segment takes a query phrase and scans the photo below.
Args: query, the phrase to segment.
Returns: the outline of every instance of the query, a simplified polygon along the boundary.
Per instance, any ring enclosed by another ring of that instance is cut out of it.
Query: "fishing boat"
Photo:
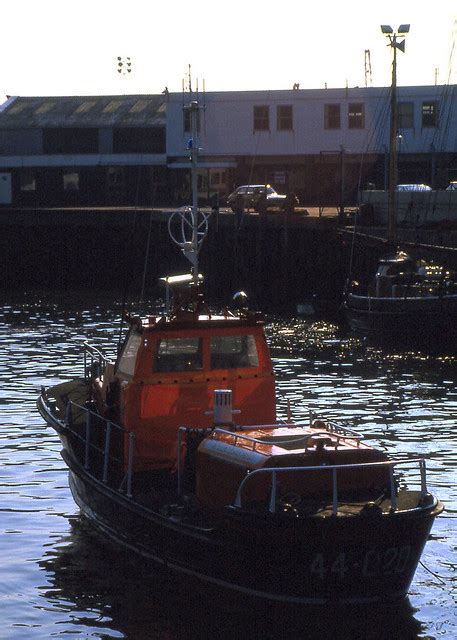
[[[364,287],[355,281],[351,282],[344,301],[346,315],[351,329],[360,334],[405,345],[443,344],[451,345],[457,336],[457,282],[454,272],[441,265],[421,258],[415,259],[406,251],[398,250],[394,253],[380,257],[378,268],[373,281]]]
[[[63,458],[69,469],[69,486],[83,516],[106,537],[154,565],[203,586],[239,598],[241,604],[252,600],[288,605],[390,601],[405,598],[435,517],[444,509],[427,488],[425,461],[420,457],[390,460],[385,453],[364,443],[361,434],[338,423],[313,416],[305,424],[288,418],[277,420],[275,378],[261,314],[250,309],[245,294],[236,294],[232,305],[217,313],[208,306],[203,294],[203,279],[198,270],[198,253],[207,231],[207,220],[199,213],[195,195],[192,207],[176,213],[182,236],[171,235],[192,264],[190,274],[164,277],[167,304],[164,313],[146,317],[128,317],[128,332],[114,362],[89,343],[82,345],[82,376],[42,390],[38,403],[39,412],[61,438]],[[194,134],[198,104],[189,103]],[[189,144],[193,170],[196,165],[197,144]]]
[[[397,150],[397,120],[398,116],[396,70],[396,50],[404,51],[405,45],[404,36],[409,30],[409,25],[400,25],[398,33],[393,33],[391,26],[383,25],[383,31],[388,37],[393,53],[390,117],[389,186],[386,196],[388,205],[387,245],[391,248],[389,253],[381,257],[374,278],[364,287],[350,276],[344,294],[343,307],[350,328],[356,332],[377,340],[403,344],[408,346],[439,345],[448,345],[453,343],[457,337],[457,278],[452,270],[419,254],[420,249],[415,249],[416,257],[397,245],[397,222],[400,205],[399,196],[416,193],[429,193],[430,188],[423,185],[398,185]]]

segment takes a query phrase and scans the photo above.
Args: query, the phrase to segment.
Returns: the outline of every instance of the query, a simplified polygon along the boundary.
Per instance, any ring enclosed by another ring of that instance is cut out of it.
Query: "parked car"
[[[396,188],[397,191],[432,191],[431,187],[425,184],[399,184]]]
[[[446,189],[446,191],[457,191],[457,181],[451,181]]]
[[[285,204],[287,196],[277,193],[274,188],[269,185],[242,185],[235,189],[227,198],[227,203],[235,212],[240,205],[245,209],[251,209],[258,210],[259,200],[266,195],[267,207],[281,207]],[[298,204],[298,200],[295,196],[295,204]]]

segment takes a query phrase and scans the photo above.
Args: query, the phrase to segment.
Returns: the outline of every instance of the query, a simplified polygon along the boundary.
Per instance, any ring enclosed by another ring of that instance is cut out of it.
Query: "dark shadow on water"
[[[255,605],[239,599],[233,602],[210,586],[202,587],[148,567],[125,552],[106,545],[89,530],[86,522],[75,519],[69,536],[50,548],[39,564],[46,573],[48,585],[41,590],[51,609],[66,613],[66,621],[59,620],[60,632],[70,635],[79,632],[100,638],[190,640],[211,638],[252,640],[269,639],[333,639],[374,640],[413,639],[423,637],[421,624],[415,619],[413,609],[408,600],[391,606],[370,605],[362,608],[339,608],[330,604],[323,607],[290,608]]]
[[[357,335],[334,323],[324,319],[296,317],[289,318],[269,317],[266,324],[266,333],[269,346],[273,357],[298,357],[313,362],[350,365],[352,369],[364,369],[381,366],[400,368],[407,367],[433,369],[455,367],[457,363],[457,343],[451,344],[430,339],[426,344],[416,344],[405,341],[378,341]]]

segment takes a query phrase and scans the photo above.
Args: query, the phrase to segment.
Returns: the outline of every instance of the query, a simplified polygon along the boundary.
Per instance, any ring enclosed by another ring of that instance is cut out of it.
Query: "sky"
[[[289,89],[298,82],[300,89],[390,85],[391,51],[380,29],[382,23],[396,28],[404,22],[412,25],[406,40],[406,52],[398,54],[398,85],[457,84],[457,0],[384,0],[376,3],[363,0],[328,1],[310,0],[234,0],[224,3],[212,0],[36,0],[1,0],[0,95],[40,96],[63,95],[95,95],[161,93],[166,86],[171,91],[180,91],[191,64],[193,84],[210,91]],[[118,57],[131,59],[131,74],[117,72]],[[366,73],[367,49],[370,55],[371,73]]]

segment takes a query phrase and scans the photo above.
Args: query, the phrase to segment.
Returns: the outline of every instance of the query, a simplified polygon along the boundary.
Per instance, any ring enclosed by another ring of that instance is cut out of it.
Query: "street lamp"
[[[398,49],[403,52],[405,51],[405,35],[409,32],[410,24],[401,24],[396,31],[389,25],[381,25],[381,31],[388,39],[388,46],[392,47],[393,52],[391,94],[390,134],[389,141],[389,173],[388,206],[388,243],[394,247],[396,243],[396,221],[395,194],[397,179],[397,86],[396,69],[397,61],[396,54]]]

